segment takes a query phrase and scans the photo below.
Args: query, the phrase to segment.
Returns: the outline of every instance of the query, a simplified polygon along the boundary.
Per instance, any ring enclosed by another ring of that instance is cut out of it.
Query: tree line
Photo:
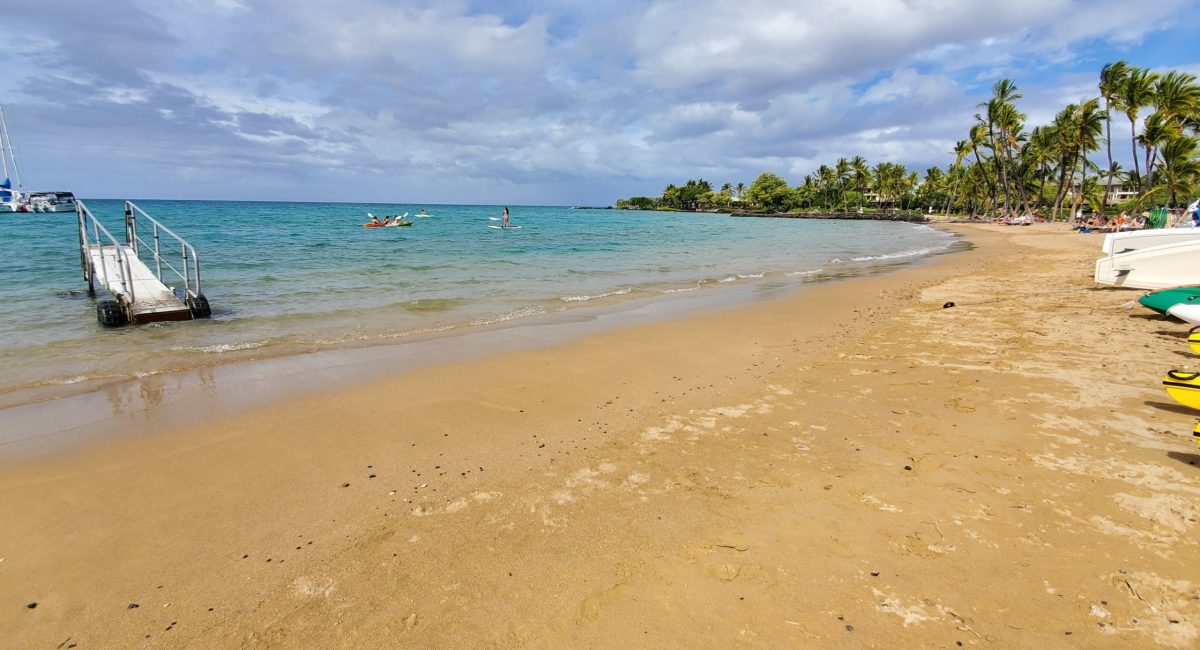
[[[978,215],[1003,215],[1037,212],[1056,220],[1083,211],[1139,210],[1154,206],[1175,207],[1189,202],[1200,186],[1200,85],[1194,75],[1173,70],[1160,73],[1117,60],[1100,70],[1096,96],[1063,106],[1050,124],[1029,126],[1018,102],[1024,97],[1011,78],[994,83],[991,97],[979,104],[966,138],[955,143],[950,165],[925,169],[923,177],[899,163],[883,162],[871,166],[862,156],[838,159],[833,166],[822,165],[793,187],[776,173],[764,172],[750,185],[725,183],[718,192],[704,179],[668,186],[659,197],[635,197],[618,200],[615,207],[641,209],[798,211],[915,210]],[[1133,169],[1126,169],[1113,157],[1113,147],[1128,143]],[[1120,123],[1114,134],[1113,115],[1128,121],[1128,136],[1121,135]]]

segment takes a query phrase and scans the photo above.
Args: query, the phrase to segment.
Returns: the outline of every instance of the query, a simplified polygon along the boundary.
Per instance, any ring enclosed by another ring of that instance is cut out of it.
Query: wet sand
[[[1190,647],[1200,639],[1200,571],[1190,557],[1200,499],[1200,460],[1190,439],[1195,415],[1170,403],[1158,384],[1166,369],[1200,367],[1186,347],[1186,327],[1123,308],[1137,292],[1093,288],[1090,270],[1101,240],[1057,227],[956,226],[977,248],[891,275],[817,287],[783,300],[606,333],[549,349],[514,351],[481,361],[438,366],[142,435],[106,440],[49,457],[7,461],[0,469],[0,628],[12,647],[782,647],[994,646],[999,647]]]

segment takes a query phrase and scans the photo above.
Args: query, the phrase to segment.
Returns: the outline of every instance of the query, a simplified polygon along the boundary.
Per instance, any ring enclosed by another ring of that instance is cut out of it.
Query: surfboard
[[[501,225],[488,225],[488,228],[504,230],[510,230],[521,229],[522,226],[518,225],[511,225],[506,228]]]
[[[1178,303],[1170,307],[1166,312],[1169,315],[1194,325],[1200,325],[1200,301],[1196,302],[1184,302]]]
[[[1183,405],[1196,409],[1200,409],[1200,373],[1194,373],[1172,370],[1163,378],[1163,385],[1168,395]]]
[[[1138,298],[1138,302],[1144,306],[1159,313],[1167,313],[1170,308],[1181,303],[1191,303],[1200,300],[1200,287],[1179,287],[1154,291]]]

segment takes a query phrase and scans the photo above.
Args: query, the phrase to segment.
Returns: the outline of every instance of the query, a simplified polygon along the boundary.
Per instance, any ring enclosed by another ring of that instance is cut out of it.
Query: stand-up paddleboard
[[[509,230],[521,229],[522,226],[518,225],[511,225],[507,227],[500,225],[488,225],[487,227],[492,229]]]
[[[502,221],[502,217],[490,216],[489,215],[488,219],[494,221]]]
[[[1178,287],[1151,292],[1137,299],[1139,303],[1148,308],[1159,313],[1167,313],[1170,308],[1177,304],[1195,302],[1200,300],[1200,287]]]
[[[1163,385],[1168,395],[1180,403],[1195,409],[1200,409],[1200,373],[1194,373],[1172,370],[1163,378]]]

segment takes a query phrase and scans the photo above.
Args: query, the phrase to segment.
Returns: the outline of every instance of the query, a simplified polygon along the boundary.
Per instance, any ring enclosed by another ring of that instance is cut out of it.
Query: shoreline
[[[925,264],[941,255],[956,252],[965,244],[957,237],[945,250],[866,266],[852,261],[847,269],[819,269],[793,277],[749,278],[743,283],[708,282],[696,285],[694,289],[608,300],[587,301],[526,317],[475,324],[471,323],[362,341],[347,341],[322,347],[236,349],[230,356],[214,355],[207,362],[159,370],[136,376],[51,384],[0,391],[0,449],[0,461],[13,454],[12,445],[34,437],[29,425],[44,426],[46,414],[65,409],[78,413],[93,413],[107,401],[122,405],[112,415],[153,407],[185,390],[207,394],[214,391],[206,386],[231,382],[248,384],[247,378],[300,373],[307,375],[330,374],[338,381],[361,383],[366,380],[340,376],[329,370],[354,365],[373,378],[445,362],[459,362],[511,350],[558,345],[587,335],[657,320],[672,320],[708,312],[734,309],[765,300],[775,300],[813,286],[857,280]],[[286,391],[250,386],[263,394],[247,400],[240,396],[231,403],[208,403],[208,410],[226,407],[241,408],[287,397]],[[405,360],[400,368],[383,369],[370,360],[375,357]],[[57,436],[98,419],[79,417],[52,434]],[[536,344],[526,341],[522,331],[553,332]],[[448,351],[456,341],[471,350],[466,354]],[[195,414],[194,409],[169,420],[176,424]],[[87,438],[101,438],[104,432],[87,432]]]
[[[769,213],[747,212],[730,212],[730,217],[797,219],[840,220],[859,221],[893,221],[923,224],[938,223],[927,214],[908,212],[873,212],[867,213],[831,211],[827,212],[783,212]]]
[[[886,275],[818,285],[782,299],[605,331],[562,344],[436,366],[249,408],[231,416],[4,465],[0,511],[0,620],[15,645],[79,644],[158,647],[541,646],[764,646],[1011,645],[1127,647],[1130,643],[1185,647],[1200,638],[1200,573],[1189,560],[1200,490],[1188,416],[1159,404],[1157,378],[1185,344],[1176,329],[1115,310],[1131,293],[1093,289],[1086,272],[1096,242],[1045,226],[1018,230],[957,225],[976,248]]]
[[[113,359],[102,339],[122,337],[120,331],[99,331],[6,350],[13,367],[11,384],[0,387],[0,409],[102,390],[147,377],[287,356],[326,353],[330,350],[381,347],[445,337],[468,336],[479,331],[548,318],[576,318],[570,313],[602,306],[616,310],[632,308],[624,303],[673,299],[673,295],[689,293],[718,293],[777,284],[803,285],[814,279],[839,278],[892,270],[897,264],[887,258],[898,257],[900,265],[926,257],[936,246],[932,242],[930,248],[866,258],[834,259],[810,267],[804,263],[796,270],[784,270],[768,265],[757,270],[729,270],[715,275],[660,283],[618,284],[596,291],[518,297],[516,301],[499,301],[492,309],[421,319],[409,318],[427,310],[423,307],[408,308],[423,300],[403,301],[365,309],[358,313],[305,313],[309,329],[297,329],[293,319],[271,330],[269,318],[252,317],[163,326],[161,330],[144,331],[127,344],[125,359]],[[429,313],[452,313],[465,299],[433,300],[451,305],[433,305]],[[40,368],[22,361],[29,358],[47,360]],[[91,363],[79,363],[78,359],[96,359]]]

